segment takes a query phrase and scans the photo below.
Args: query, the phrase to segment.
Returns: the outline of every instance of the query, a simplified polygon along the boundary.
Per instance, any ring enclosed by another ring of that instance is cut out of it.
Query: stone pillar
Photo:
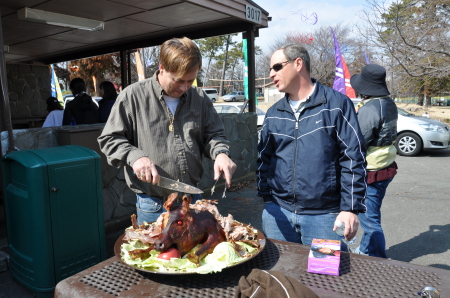
[[[47,114],[46,109],[46,99],[51,96],[51,72],[49,66],[42,66],[23,64],[7,64],[6,68],[7,72],[7,76],[9,96],[11,115],[11,119],[24,118],[33,118],[40,117],[45,118]]]

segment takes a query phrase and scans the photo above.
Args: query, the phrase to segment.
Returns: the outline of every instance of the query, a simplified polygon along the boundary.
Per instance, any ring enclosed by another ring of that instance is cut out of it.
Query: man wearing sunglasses
[[[268,111],[264,122],[258,147],[260,155],[257,161],[258,167],[258,196],[264,197],[265,205],[262,216],[264,233],[266,237],[310,245],[313,238],[339,240],[334,223],[336,219],[346,224],[344,236],[349,240],[356,235],[358,227],[358,213],[365,212],[365,207],[362,203],[366,190],[365,152],[364,143],[353,104],[348,97],[328,87],[322,85],[310,76],[310,58],[307,50],[297,44],[288,44],[275,51],[271,58],[270,76],[280,92],[285,92],[285,96],[272,106]],[[342,250],[347,251],[347,246],[342,242]]]

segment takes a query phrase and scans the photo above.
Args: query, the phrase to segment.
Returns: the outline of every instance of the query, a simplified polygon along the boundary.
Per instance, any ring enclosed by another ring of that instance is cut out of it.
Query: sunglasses
[[[272,69],[276,72],[280,71],[286,64],[287,63],[294,61],[292,60],[288,60],[286,61],[274,64],[270,69],[270,72]]]

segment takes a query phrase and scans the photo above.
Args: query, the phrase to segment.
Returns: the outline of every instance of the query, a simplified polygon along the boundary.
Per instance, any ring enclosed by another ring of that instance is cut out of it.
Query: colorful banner
[[[334,39],[335,51],[335,62],[336,66],[335,77],[333,87],[333,89],[341,93],[346,95],[351,98],[355,98],[356,94],[354,90],[350,84],[350,73],[346,64],[344,58],[341,54],[339,44],[337,40],[336,36],[332,28],[330,27]]]
[[[57,98],[58,101],[62,104],[64,104],[63,98],[59,83],[58,79],[55,73],[53,64],[51,64],[52,77],[51,80],[51,92],[53,97]]]
[[[244,77],[243,81],[245,98],[247,99],[249,98],[248,81],[248,56],[247,43],[247,39],[243,39],[243,45],[242,49],[244,56]]]
[[[244,86],[244,92],[246,99],[249,99],[248,80],[248,56],[247,43],[247,39],[243,39],[243,48],[242,48],[244,55],[244,63],[245,61],[244,70],[244,78],[243,82]],[[255,91],[255,105],[258,105],[258,100],[256,94],[256,89]]]
[[[356,98],[356,94],[355,90],[351,87],[350,80],[351,76],[347,66],[345,62],[345,60],[343,56],[341,56],[344,69],[345,87],[345,94],[350,98]]]
[[[344,94],[346,94],[345,90],[345,86],[344,69],[342,62],[342,57],[340,51],[339,43],[338,42],[335,34],[332,28],[330,27],[334,39],[335,53],[335,66],[336,64],[335,77],[333,87],[333,89]]]

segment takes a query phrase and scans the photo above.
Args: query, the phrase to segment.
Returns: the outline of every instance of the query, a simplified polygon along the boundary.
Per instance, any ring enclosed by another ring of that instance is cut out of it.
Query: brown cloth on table
[[[284,275],[278,271],[269,271],[257,269],[253,269],[251,273],[247,277],[243,276],[240,278],[238,286],[235,293],[235,298],[246,298],[250,297],[255,298],[286,298],[317,298],[319,297],[310,289],[297,280],[293,278]]]

